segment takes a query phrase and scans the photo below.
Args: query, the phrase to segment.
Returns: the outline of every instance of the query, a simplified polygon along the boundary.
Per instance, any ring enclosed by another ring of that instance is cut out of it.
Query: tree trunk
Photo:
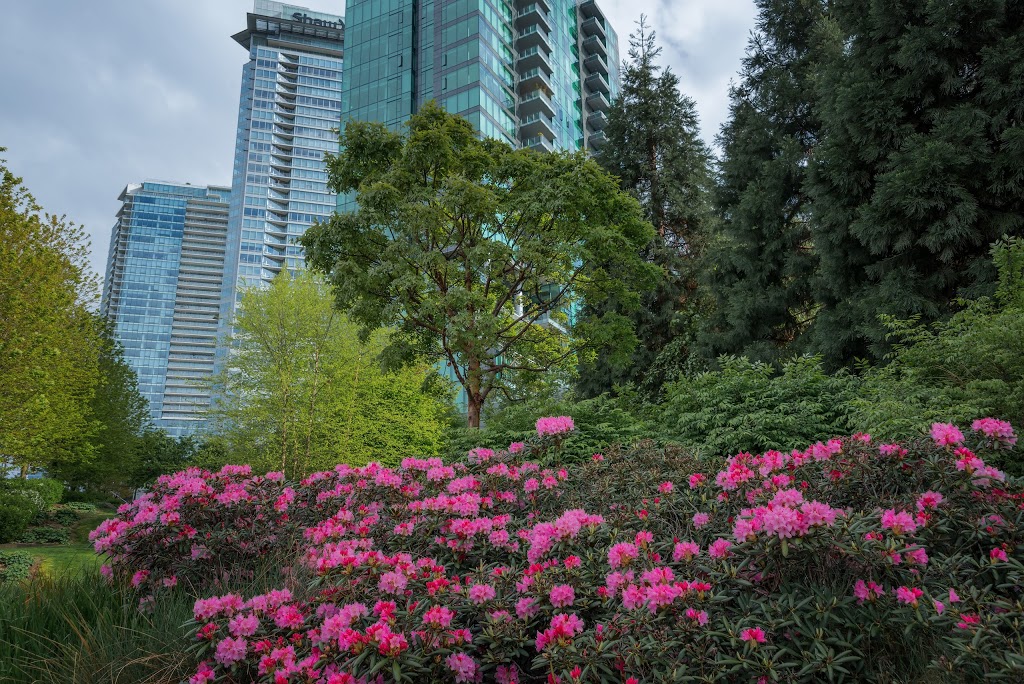
[[[480,429],[480,415],[483,401],[481,395],[480,359],[470,358],[467,367],[467,383],[466,387],[467,397],[467,403],[468,425],[470,429]]]

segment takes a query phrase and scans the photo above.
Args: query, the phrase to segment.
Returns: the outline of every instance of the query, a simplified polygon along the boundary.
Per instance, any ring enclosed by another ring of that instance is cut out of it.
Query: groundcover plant
[[[137,590],[143,611],[167,592],[197,591],[192,630],[197,667],[191,682],[562,682],[754,682],[879,681],[949,682],[1024,678],[1022,577],[1023,488],[983,461],[994,450],[1015,448],[1012,426],[994,419],[978,420],[966,433],[954,425],[935,424],[929,437],[905,444],[879,444],[864,434],[821,442],[791,453],[737,454],[722,462],[696,461],[682,453],[646,445],[607,453],[570,467],[558,467],[560,443],[573,421],[562,417],[538,421],[537,439],[496,452],[478,448],[462,464],[408,458],[397,468],[344,466],[290,484],[279,474],[254,475],[243,465],[213,473],[194,469],[161,478],[146,497],[123,508],[93,533],[96,551],[108,554],[107,577]],[[270,558],[279,564],[279,589],[245,597],[217,590]]]

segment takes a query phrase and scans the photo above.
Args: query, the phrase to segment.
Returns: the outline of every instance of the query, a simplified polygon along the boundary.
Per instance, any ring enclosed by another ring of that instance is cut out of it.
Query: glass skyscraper
[[[235,152],[222,313],[225,324],[229,323],[237,304],[239,287],[267,283],[283,269],[295,270],[305,266],[301,248],[293,242],[315,221],[327,218],[336,208],[336,196],[327,190],[324,152],[338,150],[337,131],[340,121],[344,23],[341,17],[268,0],[255,0],[254,11],[247,15],[247,28],[232,37],[249,51],[249,60],[243,67]]]
[[[195,381],[212,375],[219,327],[221,294],[223,285],[230,188],[148,181],[127,186],[118,198],[122,203],[112,233],[101,303],[101,313],[113,323],[115,337],[123,347],[126,361],[137,372],[140,393],[148,400],[153,424],[177,437],[191,433],[205,419],[203,415],[210,403],[210,393]]]
[[[602,144],[607,110],[618,89],[618,38],[594,0],[346,0],[346,71],[341,120],[379,121],[395,129],[428,100],[434,99],[449,111],[465,116],[484,135],[538,150],[596,150]],[[343,209],[348,202],[344,197],[339,204]]]

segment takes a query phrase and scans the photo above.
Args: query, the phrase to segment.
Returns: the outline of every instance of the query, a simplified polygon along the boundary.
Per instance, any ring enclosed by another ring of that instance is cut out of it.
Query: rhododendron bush
[[[570,418],[539,422],[537,440],[498,452],[476,449],[463,464],[406,458],[399,468],[341,466],[290,484],[277,475],[255,476],[242,466],[215,473],[193,470],[162,478],[146,497],[126,507],[92,534],[98,551],[108,553],[111,580],[133,585],[144,607],[167,592],[199,589],[193,629],[197,667],[192,682],[576,682],[973,681],[982,677],[1024,679],[1022,590],[1024,518],[1022,486],[984,463],[994,450],[1014,448],[1011,426],[991,419],[976,422],[972,430],[937,424],[928,438],[905,444],[879,444],[866,435],[828,440],[791,453],[738,454],[721,463],[702,462],[648,445],[602,455],[571,469],[545,466],[559,434],[573,428]],[[263,558],[280,563],[279,587],[254,597],[223,592],[224,582],[249,572]]]

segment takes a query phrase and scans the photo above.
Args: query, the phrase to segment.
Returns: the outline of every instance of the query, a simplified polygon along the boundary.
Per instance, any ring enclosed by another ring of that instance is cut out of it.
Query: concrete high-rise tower
[[[324,152],[337,151],[340,120],[344,20],[337,16],[268,0],[255,0],[254,10],[247,15],[247,28],[232,37],[249,52],[249,60],[243,67],[235,152],[222,316],[228,324],[237,304],[239,287],[267,283],[283,269],[295,270],[305,266],[301,248],[293,243],[313,222],[328,217],[335,209],[336,197],[327,190]]]
[[[137,374],[140,393],[148,400],[153,424],[176,437],[192,433],[205,419],[204,414],[210,403],[210,393],[196,381],[209,377],[213,371],[220,319],[230,188],[150,181],[128,185],[118,198],[122,203],[112,233],[100,311],[112,323],[115,337],[123,347],[125,359]]]

